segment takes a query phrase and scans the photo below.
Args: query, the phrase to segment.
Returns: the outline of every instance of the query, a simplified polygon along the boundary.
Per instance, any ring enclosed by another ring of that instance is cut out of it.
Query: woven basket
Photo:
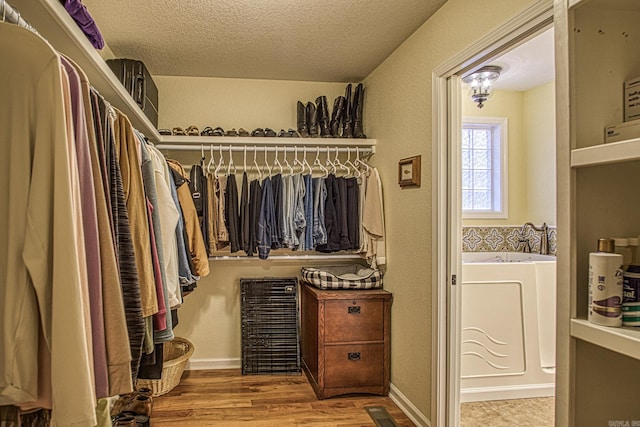
[[[187,363],[194,351],[194,347],[192,343],[185,338],[175,337],[172,341],[166,342],[163,349],[163,367],[160,379],[139,379],[137,383],[137,387],[146,387],[151,389],[154,397],[166,394],[178,385]]]

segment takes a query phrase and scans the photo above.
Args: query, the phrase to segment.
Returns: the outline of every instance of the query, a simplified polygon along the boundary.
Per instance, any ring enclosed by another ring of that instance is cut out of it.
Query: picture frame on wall
[[[409,158],[401,159],[398,166],[398,182],[401,187],[420,187],[421,169],[421,155],[417,155]]]

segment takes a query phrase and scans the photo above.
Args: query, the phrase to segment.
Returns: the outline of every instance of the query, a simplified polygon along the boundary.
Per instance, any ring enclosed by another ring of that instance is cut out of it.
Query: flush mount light
[[[482,108],[484,106],[484,102],[492,95],[492,85],[500,75],[502,68],[498,66],[485,66],[470,74],[462,78],[463,82],[468,85],[470,89],[469,94],[472,100],[477,103],[478,108]]]

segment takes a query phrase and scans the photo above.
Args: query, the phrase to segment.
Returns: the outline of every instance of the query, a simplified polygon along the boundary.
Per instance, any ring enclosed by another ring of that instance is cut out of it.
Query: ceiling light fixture
[[[482,108],[484,106],[484,102],[492,95],[492,85],[500,75],[502,68],[498,66],[486,66],[462,78],[463,82],[468,85],[470,89],[469,94],[472,100],[478,103],[478,108]]]

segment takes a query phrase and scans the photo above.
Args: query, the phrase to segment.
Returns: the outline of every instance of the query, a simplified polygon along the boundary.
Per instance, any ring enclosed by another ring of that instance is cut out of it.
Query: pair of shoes
[[[199,129],[196,126],[192,125],[186,129],[186,134],[189,136],[196,136],[200,135]]]
[[[136,413],[132,411],[124,411],[111,418],[114,427],[119,426],[146,427],[150,427],[150,417],[146,415]]]
[[[342,138],[366,138],[363,129],[363,124],[364,88],[361,82],[356,87],[352,101],[352,85],[348,84],[345,91],[345,98],[343,110],[341,114],[335,111],[336,106],[336,102],[334,102],[334,114],[342,118]],[[339,128],[339,123],[335,123],[336,128]],[[332,121],[332,127],[334,124],[332,119]]]
[[[180,127],[174,127],[172,130],[172,134],[176,136],[186,136],[186,133],[184,129]]]
[[[263,128],[256,128],[251,132],[251,136],[254,137],[275,137],[277,136],[275,131],[269,128],[261,129]]]
[[[203,130],[200,134],[200,135],[205,136],[225,136],[225,132],[224,131],[221,127],[217,127],[214,129],[208,126],[203,129]]]
[[[247,131],[243,128],[239,128],[238,132],[238,136],[241,137],[249,137],[250,135],[248,131]]]
[[[238,132],[234,129],[236,128],[232,128],[232,129],[226,132],[226,136],[233,137],[234,137],[238,136]]]
[[[121,395],[119,399],[116,402],[111,412],[112,416],[123,412],[130,411],[147,416],[151,415],[153,403],[152,390],[147,388],[140,388],[132,393]]]
[[[324,138],[328,132],[328,117],[325,126],[324,111],[327,108],[323,108],[326,103],[326,97],[318,97],[316,101],[318,103],[318,107],[312,102],[308,102],[305,106],[302,102],[298,101],[297,108],[297,130],[300,136],[304,138],[309,137],[318,137],[321,133]],[[323,119],[323,125],[320,129],[318,125],[319,119],[322,115]],[[324,105],[322,100],[322,99],[324,99]],[[318,130],[323,129],[321,132]]]
[[[278,137],[300,138],[300,134],[296,130],[289,128],[287,132],[283,129],[278,133]]]

